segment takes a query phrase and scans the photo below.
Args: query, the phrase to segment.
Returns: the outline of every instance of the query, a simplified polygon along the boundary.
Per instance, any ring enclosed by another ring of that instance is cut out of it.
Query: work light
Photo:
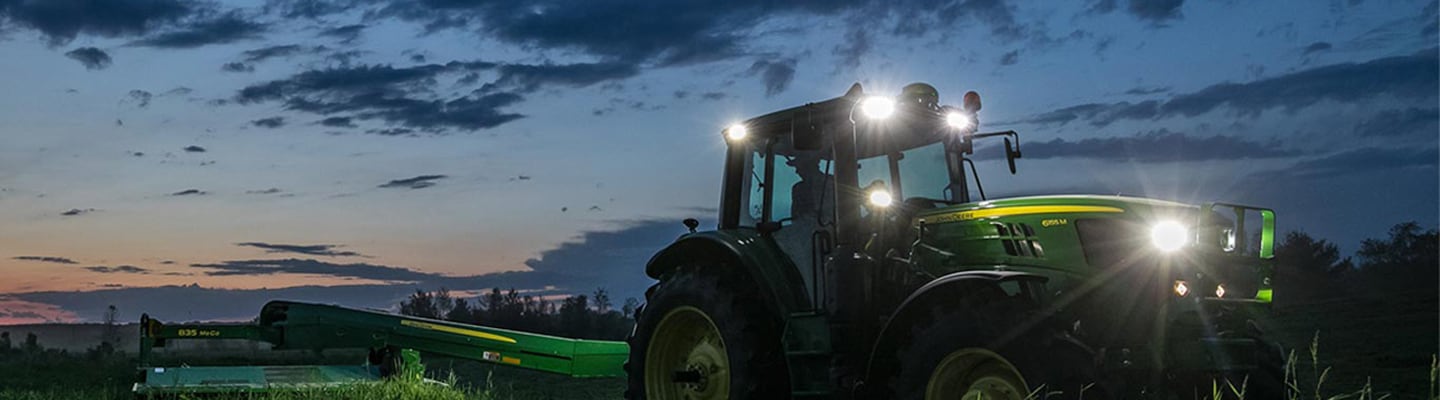
[[[748,132],[747,128],[743,125],[738,123],[732,125],[724,131],[727,138],[733,141],[738,141],[742,140],[747,136]]]
[[[1173,221],[1163,221],[1156,224],[1152,227],[1150,236],[1153,244],[1156,248],[1164,252],[1171,252],[1182,248],[1188,244],[1190,240],[1189,230],[1185,226]]]
[[[946,115],[946,122],[950,127],[961,130],[967,129],[973,126],[973,119],[969,116],[959,112],[951,112]]]
[[[880,188],[869,191],[868,197],[869,203],[874,206],[882,208],[890,206],[893,200],[889,191],[883,188]]]
[[[894,100],[887,97],[879,96],[865,98],[860,104],[862,113],[869,118],[878,120],[887,118],[893,114],[895,110],[895,104]]]

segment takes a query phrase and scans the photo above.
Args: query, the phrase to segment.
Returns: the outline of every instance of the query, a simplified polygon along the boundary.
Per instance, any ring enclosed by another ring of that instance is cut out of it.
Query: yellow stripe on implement
[[[934,223],[960,221],[989,218],[1022,215],[1060,213],[1121,213],[1125,211],[1121,208],[1106,206],[1019,206],[982,209],[962,211],[925,218],[926,222]]]
[[[518,342],[515,339],[485,332],[442,325],[418,321],[406,320],[402,320],[401,325],[424,329],[438,331],[468,336],[514,344]]]

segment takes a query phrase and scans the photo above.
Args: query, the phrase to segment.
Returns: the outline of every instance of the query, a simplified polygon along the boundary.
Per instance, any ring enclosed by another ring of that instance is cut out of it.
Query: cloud
[[[169,194],[169,196],[199,196],[208,195],[208,192],[195,189],[189,189]]]
[[[840,64],[836,67],[853,68],[860,66],[860,59],[871,51],[873,46],[873,41],[870,31],[861,27],[854,27],[847,31],[843,41],[839,43],[832,49],[832,53],[840,58]]]
[[[93,47],[80,47],[65,53],[65,56],[80,62],[87,70],[100,70],[109,67],[112,63],[111,57],[103,50]]]
[[[749,69],[750,74],[759,74],[766,90],[765,91],[767,98],[783,92],[787,89],[794,77],[797,60],[793,59],[786,59],[771,61],[762,59],[754,62]]]
[[[1049,141],[1025,143],[1022,148],[1024,159],[1069,158],[1073,159],[1130,160],[1141,162],[1164,162],[1280,158],[1300,155],[1295,151],[1282,149],[1278,142],[1257,142],[1234,136],[1223,135],[1199,137],[1162,129],[1128,137],[1090,138],[1074,141],[1056,138]]]
[[[150,103],[154,95],[146,90],[130,90],[127,94],[130,100],[135,102],[139,108],[146,108]]]
[[[269,189],[257,190],[248,190],[244,193],[249,194],[275,194],[282,193],[283,190],[276,188],[267,188]]]
[[[32,261],[62,264],[76,264],[78,263],[68,258],[61,257],[41,256],[17,256],[12,259],[26,261]]]
[[[210,20],[192,22],[180,29],[158,34],[130,43],[138,46],[176,49],[193,48],[217,44],[226,44],[249,39],[258,39],[266,29],[266,25],[246,19],[237,12],[230,12],[223,16]]]
[[[722,92],[707,92],[702,94],[701,93],[701,98],[705,100],[710,100],[712,101],[725,99],[728,95]]]
[[[493,63],[456,61],[444,64],[433,64],[399,68],[386,65],[343,67],[305,71],[284,79],[252,85],[241,89],[234,98],[237,103],[250,104],[281,100],[289,110],[364,120],[378,120],[428,132],[443,132],[448,129],[472,130],[490,128],[521,118],[519,114],[505,112],[500,109],[523,100],[520,95],[508,92],[474,93],[453,99],[442,99],[436,94],[437,78],[446,75],[493,69],[498,65]]]
[[[1428,134],[1433,137],[1440,129],[1436,129],[1440,122],[1440,109],[1432,108],[1412,108],[1385,110],[1377,113],[1357,124],[1353,131],[1356,135],[1366,137],[1391,137]]]
[[[344,246],[327,244],[311,245],[302,245],[282,244],[259,242],[245,242],[235,244],[239,246],[252,247],[265,249],[267,253],[289,253],[335,257],[365,257],[362,254],[351,251],[336,251],[335,249]]]
[[[320,275],[341,278],[351,278],[385,282],[406,283],[442,281],[448,278],[442,275],[416,271],[405,268],[362,263],[338,264],[309,259],[280,259],[278,260],[237,260],[211,264],[192,264],[191,267],[206,270],[204,274],[210,276],[264,276],[290,274]]]
[[[326,29],[320,32],[318,36],[339,39],[341,44],[348,44],[357,41],[366,28],[366,26],[361,24],[355,24]]]
[[[1130,0],[1127,10],[1130,14],[1142,20],[1150,22],[1154,24],[1159,24],[1168,20],[1181,18],[1181,10],[1184,0]]]
[[[497,66],[500,77],[494,82],[486,85],[480,90],[489,92],[498,89],[504,89],[524,93],[533,92],[546,85],[555,85],[571,87],[583,87],[606,81],[628,78],[640,73],[635,65],[620,63],[603,62],[599,63],[553,64],[506,64]]]
[[[1245,116],[1256,116],[1265,111],[1278,108],[1291,112],[1326,100],[1347,103],[1361,102],[1384,96],[1410,100],[1434,100],[1440,90],[1440,61],[1434,56],[1435,48],[1412,55],[1384,58],[1361,63],[1345,63],[1319,67],[1270,78],[1243,83],[1225,83],[1215,84],[1195,92],[1175,95],[1164,101],[1093,103],[1077,105],[1046,112],[1008,123],[1063,124],[1080,119],[1089,120],[1093,126],[1103,127],[1119,120],[1149,120],[1167,117],[1192,117],[1224,108]]]
[[[448,177],[445,175],[422,175],[411,178],[392,180],[377,187],[382,188],[397,188],[420,189],[430,187],[436,184],[435,180],[444,179]]]
[[[322,125],[329,127],[334,127],[353,128],[357,127],[352,121],[352,119],[348,117],[329,117],[318,122]]]
[[[1303,49],[1302,54],[1307,56],[1316,53],[1323,52],[1331,50],[1333,46],[1329,42],[1314,42]]]
[[[1433,146],[1406,148],[1390,148],[1368,147],[1339,152],[1313,159],[1297,162],[1291,166],[1275,172],[1282,176],[1298,179],[1328,179],[1367,172],[1402,169],[1417,169],[1434,171],[1440,160],[1440,150]],[[1274,179],[1273,175],[1268,179]]]
[[[241,54],[243,61],[249,63],[256,63],[273,58],[282,57],[287,57],[304,52],[322,51],[325,47],[309,48],[295,44],[279,45],[244,51]]]
[[[1125,91],[1124,93],[1130,95],[1148,95],[1164,93],[1168,92],[1172,88],[1168,87],[1136,87]]]
[[[1002,55],[999,61],[999,65],[1006,66],[1013,65],[1018,63],[1019,57],[1019,50],[1013,50]]]
[[[221,70],[227,72],[254,72],[254,67],[248,64],[240,62],[230,62],[222,65]]]
[[[250,121],[253,126],[271,129],[279,128],[285,125],[285,118],[277,116],[278,117],[271,117],[258,119]]]
[[[101,273],[116,273],[139,274],[150,274],[151,271],[147,269],[130,265],[121,265],[112,267],[108,266],[96,266],[84,267],[84,269],[94,272]]]
[[[183,148],[183,151],[187,152],[196,153],[203,153],[207,151],[205,148],[197,145],[191,145]]]
[[[114,0],[100,1],[78,0],[14,1],[0,1],[0,22],[7,22],[37,30],[47,37],[51,46],[64,45],[83,33],[111,38],[146,34],[156,28],[185,17],[196,11],[191,2],[176,0]]]
[[[76,208],[72,208],[72,209],[65,211],[60,214],[63,216],[75,216],[96,211],[96,209],[92,208],[82,209]]]

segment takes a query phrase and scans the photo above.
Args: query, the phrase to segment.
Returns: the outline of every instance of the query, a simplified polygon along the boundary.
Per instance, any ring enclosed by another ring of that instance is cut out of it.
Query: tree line
[[[1353,256],[1342,256],[1336,244],[1324,239],[1318,239],[1299,231],[1288,232],[1276,245],[1275,252],[1277,271],[1275,284],[1277,305],[1297,304],[1323,300],[1341,295],[1384,296],[1421,294],[1435,297],[1440,279],[1440,237],[1435,229],[1425,229],[1415,222],[1405,222],[1391,226],[1385,238],[1364,239]]]
[[[473,298],[456,297],[446,288],[433,292],[418,290],[399,304],[399,312],[405,315],[568,337],[607,340],[621,340],[627,336],[633,324],[633,317],[640,301],[628,297],[619,309],[615,309],[607,290],[600,288],[587,295],[582,294],[553,299],[532,295],[523,295],[513,288],[506,291],[496,288]]]

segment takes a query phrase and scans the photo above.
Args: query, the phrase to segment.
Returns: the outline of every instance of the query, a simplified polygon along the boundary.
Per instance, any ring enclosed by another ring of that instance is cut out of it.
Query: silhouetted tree
[[[103,319],[104,327],[100,340],[102,345],[109,344],[108,348],[113,352],[113,348],[121,344],[122,337],[120,331],[120,327],[118,323],[118,311],[115,305],[109,305]]]
[[[450,310],[446,313],[445,318],[446,320],[465,323],[476,323],[473,312],[467,300],[463,298],[454,299],[453,305]]]
[[[631,297],[626,299],[624,304],[622,308],[623,313],[626,318],[633,319],[635,318],[636,311],[638,311],[640,303],[639,300],[633,297]]]
[[[564,299],[560,308],[560,325],[563,331],[566,335],[573,336],[583,335],[591,330],[591,324],[590,313],[588,308],[589,300],[586,295],[576,295]]]
[[[435,297],[431,294],[422,290],[417,289],[407,300],[402,301],[400,308],[400,314],[426,318],[438,318],[441,316],[435,303]]]
[[[1318,240],[1303,232],[1293,231],[1288,233],[1275,249],[1276,262],[1283,268],[1290,268],[1298,272],[1310,274],[1330,274],[1342,272],[1351,269],[1353,265],[1348,257],[1342,260],[1337,246],[1323,239]]]
[[[1405,222],[1393,226],[1389,231],[1389,237],[1385,239],[1367,239],[1363,241],[1357,253],[1363,273],[1379,280],[1381,284],[1433,288],[1440,274],[1440,237],[1435,229],[1424,230],[1416,222]]]
[[[600,313],[605,313],[609,311],[612,305],[608,292],[603,288],[598,288],[592,293],[591,302],[594,308]]]
[[[22,348],[22,351],[28,354],[40,354],[44,349],[38,344],[38,336],[32,332],[27,334],[25,341]]]

